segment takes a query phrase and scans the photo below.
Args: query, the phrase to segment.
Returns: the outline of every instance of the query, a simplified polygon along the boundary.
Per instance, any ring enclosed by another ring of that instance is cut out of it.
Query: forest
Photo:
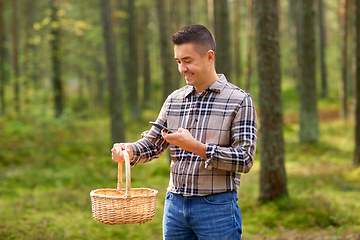
[[[243,228],[242,239],[360,239],[360,0],[102,0],[0,0],[0,239],[162,239],[162,216],[170,169],[168,152],[156,160],[131,168],[133,188],[148,187],[159,191],[154,219],[144,224],[110,226],[94,221],[91,209],[90,190],[117,187],[117,164],[111,158],[111,149],[114,143],[136,141],[150,126],[149,121],[155,121],[165,99],[170,93],[186,84],[182,75],[178,72],[170,36],[185,25],[202,24],[212,32],[216,42],[216,73],[223,73],[231,83],[250,93],[254,101],[258,118],[258,135],[255,162],[251,172],[242,175],[238,203],[242,212]]]

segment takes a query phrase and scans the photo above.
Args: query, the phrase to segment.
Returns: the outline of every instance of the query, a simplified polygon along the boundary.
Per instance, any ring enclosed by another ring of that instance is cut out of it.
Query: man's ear
[[[207,59],[208,63],[214,63],[215,59],[215,54],[213,50],[209,50],[207,53]]]

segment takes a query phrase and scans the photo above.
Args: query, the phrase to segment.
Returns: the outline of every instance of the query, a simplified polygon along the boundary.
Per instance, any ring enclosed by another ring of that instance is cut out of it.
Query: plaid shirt
[[[156,121],[175,131],[180,127],[188,130],[196,140],[206,144],[206,159],[202,159],[199,155],[193,154],[165,141],[162,136],[159,128],[153,126],[145,137],[136,142],[131,144],[134,153],[134,157],[131,164],[135,166],[139,162],[144,163],[160,156],[170,145],[171,163],[171,170],[168,191],[178,194],[200,196],[235,190],[239,189],[241,173],[248,173],[253,165],[255,154],[257,135],[257,120],[255,108],[250,95],[236,86],[228,82],[224,75],[219,75],[219,79],[209,87],[199,96],[193,87],[188,85],[173,92],[166,100]]]

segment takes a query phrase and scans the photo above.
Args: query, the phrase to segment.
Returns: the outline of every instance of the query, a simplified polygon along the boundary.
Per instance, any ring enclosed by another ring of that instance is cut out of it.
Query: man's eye
[[[185,61],[186,64],[187,62],[187,64],[191,62],[189,61]]]

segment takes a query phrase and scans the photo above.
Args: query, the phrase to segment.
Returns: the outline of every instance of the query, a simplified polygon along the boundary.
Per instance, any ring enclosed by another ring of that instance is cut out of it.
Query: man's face
[[[208,54],[205,54],[205,56],[201,56],[197,51],[195,51],[196,46],[192,43],[185,43],[187,44],[175,45],[174,48],[175,59],[178,64],[178,69],[180,73],[184,76],[187,84],[194,86],[197,91],[201,90],[203,91],[208,86],[208,82],[209,78],[208,77],[209,69],[208,58]]]

